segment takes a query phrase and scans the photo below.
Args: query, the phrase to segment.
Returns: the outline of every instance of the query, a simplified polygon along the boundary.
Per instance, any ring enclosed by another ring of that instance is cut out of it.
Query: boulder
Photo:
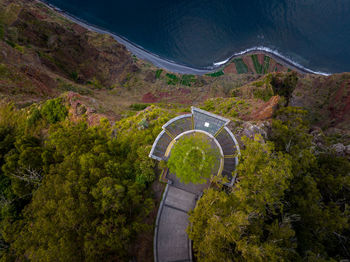
[[[345,154],[346,147],[342,144],[340,143],[336,143],[338,144],[335,144],[331,146],[332,148],[338,156],[344,156]]]
[[[246,136],[253,139],[256,134],[260,134],[264,139],[267,139],[268,133],[270,126],[269,122],[262,122],[254,124],[250,122],[244,122],[243,125],[243,129],[241,132],[241,137],[244,136]]]

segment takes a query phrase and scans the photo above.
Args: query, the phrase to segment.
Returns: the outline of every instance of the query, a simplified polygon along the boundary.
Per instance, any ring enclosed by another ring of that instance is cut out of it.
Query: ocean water
[[[166,59],[195,68],[208,68],[221,63],[234,54],[255,47],[265,48],[273,51],[313,71],[332,73],[350,71],[350,0],[235,0],[130,0],[126,1],[116,0],[45,0],[49,3],[78,18],[123,37],[136,44],[146,50]]]

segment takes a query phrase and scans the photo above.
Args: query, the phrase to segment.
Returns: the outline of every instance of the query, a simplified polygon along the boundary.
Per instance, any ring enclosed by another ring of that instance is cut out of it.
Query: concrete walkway
[[[154,258],[155,262],[169,262],[192,261],[192,253],[191,242],[188,237],[186,231],[188,224],[188,212],[194,208],[197,200],[202,192],[209,185],[205,184],[199,185],[190,184],[184,185],[177,179],[175,175],[167,174],[167,178],[169,182],[166,187],[158,212],[155,231],[154,242]]]

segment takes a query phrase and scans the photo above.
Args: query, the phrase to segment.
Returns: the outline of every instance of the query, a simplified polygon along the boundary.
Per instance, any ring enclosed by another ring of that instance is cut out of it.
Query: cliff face
[[[288,74],[288,67],[284,66],[265,54],[254,54],[236,58],[221,71],[203,76],[197,76],[173,74],[133,57],[125,48],[110,36],[96,33],[70,21],[40,2],[29,0],[0,0],[0,96],[22,106],[56,96],[67,91],[72,91],[86,96],[96,110],[113,119],[118,118],[132,103],[159,103],[189,105],[200,105],[210,98],[234,96],[245,101],[248,106],[240,111],[244,119],[253,120],[269,119],[278,103],[278,98],[269,99],[274,95],[270,87],[271,76],[278,72],[283,75]],[[290,105],[306,107],[310,112],[312,123],[319,126],[333,134],[349,137],[350,121],[349,115],[350,105],[350,75],[345,73],[327,77],[313,75],[299,74],[296,86],[290,97]]]
[[[350,73],[344,73],[342,74],[337,74],[326,77],[323,77],[307,75],[300,79],[293,93],[291,101],[291,105],[304,107],[309,111],[311,118],[311,122],[320,127],[329,135],[339,139],[348,143],[350,143]]]
[[[0,5],[1,10],[2,38],[6,41],[2,44],[1,61],[19,67],[30,67],[22,71],[37,69],[40,68],[40,72],[50,72],[74,81],[81,84],[85,84],[91,82],[107,87],[114,87],[125,78],[127,73],[136,71],[137,67],[133,63],[132,57],[125,47],[119,44],[109,36],[97,34],[69,21],[61,16],[56,14],[51,10],[42,4],[32,1],[7,1],[1,0]],[[9,50],[14,47],[18,52],[15,54]],[[49,87],[55,87],[55,86],[49,83]]]

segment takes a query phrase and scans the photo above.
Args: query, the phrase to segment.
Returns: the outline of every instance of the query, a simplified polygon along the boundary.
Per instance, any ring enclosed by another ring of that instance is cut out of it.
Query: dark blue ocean
[[[209,67],[218,62],[225,60],[233,54],[251,48],[259,46],[268,48],[282,55],[311,70],[332,73],[350,71],[350,0],[178,0],[130,0],[126,1],[116,0],[46,0],[51,4],[76,17],[121,36],[151,52],[167,59],[196,68],[204,68]]]

